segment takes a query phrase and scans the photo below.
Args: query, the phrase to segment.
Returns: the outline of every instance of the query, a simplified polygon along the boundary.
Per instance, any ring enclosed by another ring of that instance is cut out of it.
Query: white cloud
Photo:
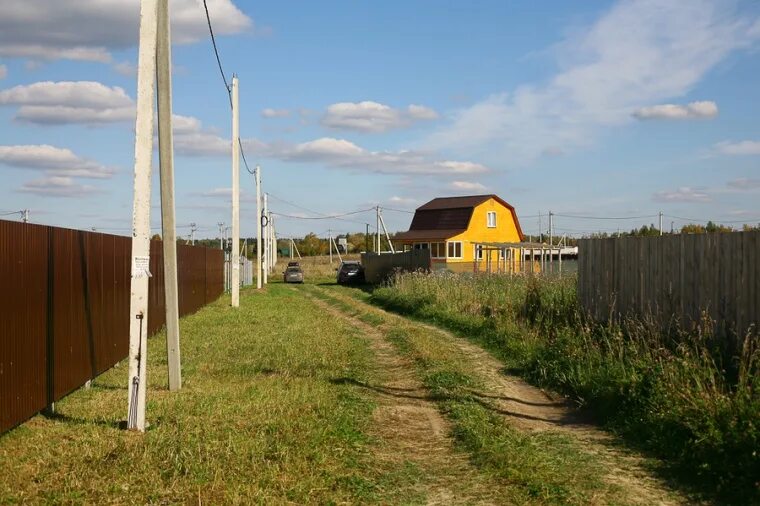
[[[718,143],[714,146],[719,153],[726,155],[760,155],[760,141],[747,140],[743,141],[735,142],[726,141]]]
[[[0,163],[14,168],[40,170],[46,171],[49,176],[62,177],[75,177],[101,179],[109,178],[113,175],[114,171],[96,162],[80,157],[68,149],[45,145],[6,145],[0,147]]]
[[[656,192],[653,196],[653,200],[657,202],[668,203],[688,202],[697,203],[704,203],[711,202],[712,198],[706,193],[704,188],[685,187],[681,187],[673,191],[664,191]]]
[[[645,120],[650,119],[687,119],[710,118],[717,116],[718,112],[718,108],[714,101],[696,101],[686,105],[666,104],[644,107],[640,108],[633,112],[633,116],[639,119]]]
[[[231,138],[224,138],[218,135],[216,131],[209,129],[204,129],[200,120],[189,116],[173,115],[174,150],[176,154],[182,156],[222,156],[231,154]]]
[[[438,115],[434,110],[423,106],[411,105],[405,110],[396,109],[386,105],[371,101],[363,101],[358,103],[346,102],[329,105],[321,121],[321,125],[335,129],[377,133],[395,129],[406,128],[418,121],[437,119]]]
[[[464,181],[452,181],[447,187],[452,190],[469,191],[483,191],[487,190],[487,187],[481,183]]]
[[[26,193],[31,193],[43,196],[74,198],[80,198],[98,192],[98,189],[90,185],[85,185],[78,183],[70,177],[53,176],[30,181],[23,184],[19,191]]]
[[[413,105],[408,105],[407,112],[408,117],[417,120],[434,120],[439,118],[438,113],[434,110],[425,106],[411,104]]]
[[[291,115],[291,111],[287,109],[280,109],[266,108],[261,112],[261,116],[268,119],[275,118],[289,117]]]
[[[108,63],[112,61],[111,51],[128,48],[137,45],[140,3],[136,0],[90,0],[86,2],[65,2],[58,0],[26,0],[22,2],[4,2],[2,15],[0,19],[0,56],[30,58],[40,60],[70,59]],[[173,43],[186,44],[205,39],[208,35],[204,10],[198,0],[172,0],[171,7]],[[251,29],[253,22],[230,0],[208,0],[208,6],[216,35],[231,35]]]
[[[620,0],[584,31],[577,31],[551,49],[560,70],[545,83],[523,85],[510,92],[495,94],[454,114],[452,123],[431,136],[424,145],[432,148],[467,154],[489,152],[520,164],[530,163],[547,148],[555,147],[565,152],[591,145],[606,128],[631,122],[633,112],[644,103],[655,103],[685,95],[712,69],[733,51],[751,46],[760,36],[756,19],[738,12],[733,0],[695,0],[688,2],[677,0]]]
[[[0,80],[4,79],[6,78],[8,74],[7,70],[7,66],[3,64],[0,64]]]
[[[48,81],[18,86],[0,91],[0,105],[15,105],[20,106],[15,117],[17,120],[39,124],[65,124],[74,123],[95,124],[124,121],[134,119],[134,102],[121,87],[110,87],[98,82],[88,81],[66,82],[52,82]]]
[[[728,187],[733,190],[746,191],[750,191],[760,189],[760,179],[754,178],[739,178],[734,180],[727,182]]]
[[[418,204],[419,200],[415,198],[397,196],[393,196],[387,201],[393,205],[405,205],[412,206]]]
[[[136,65],[131,63],[127,61],[123,61],[113,65],[113,69],[118,73],[124,76],[131,77],[136,77],[137,73],[137,69]]]
[[[483,165],[467,161],[440,160],[428,153],[409,151],[369,151],[347,140],[326,137],[298,144],[277,143],[267,144],[257,140],[247,140],[244,144],[251,152],[262,156],[290,162],[317,163],[333,168],[388,174],[451,175],[473,174],[488,172],[490,169]]]

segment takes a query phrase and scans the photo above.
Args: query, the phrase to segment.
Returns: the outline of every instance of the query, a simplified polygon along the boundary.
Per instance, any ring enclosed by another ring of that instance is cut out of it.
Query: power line
[[[218,65],[218,67],[226,89],[230,103],[230,107],[232,108],[231,88],[227,81],[222,65],[216,42],[211,22],[207,4],[206,0],[203,0],[203,4],[207,21],[209,31],[214,51]]]
[[[655,215],[629,216],[620,216],[616,217],[602,216],[593,216],[575,215],[569,214],[551,213],[556,217],[562,217],[579,219],[600,220],[618,220],[639,219],[652,218],[660,216],[656,214]]]
[[[225,86],[231,110],[233,106],[231,92],[231,88],[226,78],[221,61],[213,30],[207,5],[207,1],[203,0],[203,3],[209,31],[212,44],[219,70]],[[238,138],[239,149],[246,169],[249,174],[253,175],[255,173],[249,168],[241,140]]]
[[[379,207],[383,210],[393,211],[396,212],[412,214],[415,214],[415,211],[411,211],[407,210],[397,209],[381,206]]]
[[[311,220],[336,219],[344,217],[371,211],[375,210],[375,208],[368,208],[370,209],[365,209],[351,212],[328,216],[323,216],[309,217],[290,215],[280,213],[272,212],[272,214],[278,216],[286,218],[294,219]]]

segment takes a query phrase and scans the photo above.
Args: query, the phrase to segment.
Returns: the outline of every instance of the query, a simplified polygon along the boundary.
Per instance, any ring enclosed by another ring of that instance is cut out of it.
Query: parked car
[[[362,283],[365,281],[365,277],[364,268],[359,261],[342,261],[337,271],[337,284]]]
[[[304,275],[303,271],[297,262],[292,262],[297,265],[289,265],[283,273],[285,283],[304,283]]]

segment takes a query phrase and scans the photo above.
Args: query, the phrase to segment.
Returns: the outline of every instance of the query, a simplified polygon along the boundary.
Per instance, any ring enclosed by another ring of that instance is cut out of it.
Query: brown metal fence
[[[131,239],[126,237],[0,220],[0,434],[17,425],[108,369],[127,356],[129,336],[130,272]],[[223,254],[221,250],[180,245],[178,252],[179,310],[181,315],[189,314],[218,298],[223,292]],[[152,240],[149,294],[148,327],[151,335],[163,327],[165,322],[163,259],[162,242]]]
[[[620,315],[653,315],[661,317],[667,322],[675,319],[687,326],[699,322],[704,312],[723,329],[741,338],[753,324],[757,326],[760,322],[760,232],[736,232],[713,234],[685,234],[657,237],[635,237],[579,240],[578,293],[580,304],[596,319],[603,320]]]

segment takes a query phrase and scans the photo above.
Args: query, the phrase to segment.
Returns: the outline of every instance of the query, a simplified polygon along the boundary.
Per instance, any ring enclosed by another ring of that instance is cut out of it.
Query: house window
[[[477,261],[478,260],[482,260],[483,258],[483,250],[482,246],[478,245],[475,251]]]
[[[459,240],[455,242],[447,242],[448,254],[448,258],[462,258],[462,244]]]
[[[412,246],[411,244],[403,244],[403,250],[404,252],[409,251],[411,250]]]
[[[442,242],[439,242],[430,244],[431,252],[431,258],[446,258],[446,244]]]
[[[487,227],[490,228],[494,228],[497,226],[496,213],[495,211],[491,211],[487,212]]]
[[[429,243],[414,243],[414,249],[429,249]]]

